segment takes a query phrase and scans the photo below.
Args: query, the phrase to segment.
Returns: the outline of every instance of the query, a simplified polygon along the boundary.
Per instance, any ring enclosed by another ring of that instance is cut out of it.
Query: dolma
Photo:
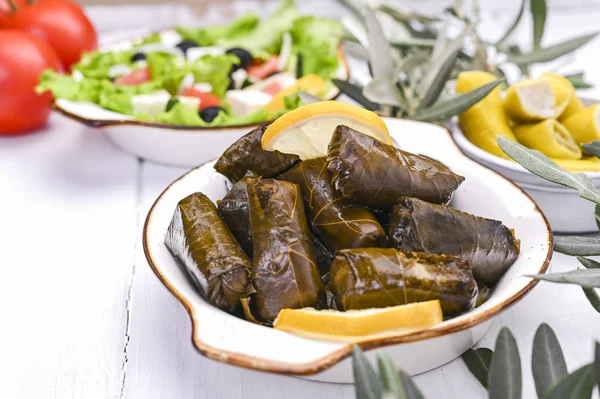
[[[255,303],[259,316],[265,321],[273,321],[281,309],[286,308],[319,307],[325,304],[325,290],[317,269],[315,254],[311,241],[299,187],[292,183],[270,179],[257,179],[250,180],[248,186],[249,210],[253,244],[252,281]]]
[[[380,208],[391,207],[396,199],[401,196],[411,196],[435,203],[448,203],[453,193],[465,178],[455,174],[446,167],[430,158],[416,155],[403,151],[361,133],[346,126],[340,125],[335,130],[329,145],[327,159],[329,172],[333,174],[332,181],[335,187],[340,190],[343,196],[361,204]]]
[[[334,251],[351,248],[374,247],[387,247],[387,238],[385,232],[371,211],[364,206],[355,204],[342,197],[341,193],[331,184],[331,175],[327,170],[327,163],[325,157],[303,161],[286,172],[279,176],[279,178],[299,185],[301,189],[309,222],[315,234],[319,236],[329,248]]]
[[[274,177],[284,172],[300,161],[298,156],[291,154],[284,154],[278,151],[267,151],[262,149],[261,139],[268,125],[264,125],[253,130],[233,143],[221,156],[214,165],[214,169],[234,182],[238,181],[245,175],[247,171],[251,171],[264,178]]]
[[[218,202],[218,208],[222,217],[248,256],[252,259],[253,253],[253,246],[248,205],[247,185],[249,180],[257,176],[249,171],[243,178],[233,185],[231,189],[222,200]],[[332,251],[328,248],[310,231],[310,239],[316,254],[316,259],[320,274],[324,278],[329,271],[329,268],[334,256]]]
[[[418,251],[436,254],[447,254],[454,255],[469,262],[475,278],[478,282],[493,287],[518,257],[520,250],[520,242],[515,237],[513,231],[498,221],[475,216],[452,208],[448,206],[431,204],[415,198],[401,198],[392,209],[392,217],[389,229],[390,245],[400,250]]]
[[[345,310],[357,309],[378,308],[439,299],[445,316],[453,316],[474,308],[478,292],[477,285],[466,261],[447,255],[435,255],[401,251],[391,248],[363,248],[338,251],[330,271],[331,288],[336,298],[336,303]]]
[[[216,207],[208,197],[201,193],[195,193],[179,201],[165,238],[165,244],[173,255],[184,267],[199,288],[202,295],[213,305],[225,311],[232,312],[236,310],[240,304],[240,298],[246,294],[251,266],[250,261],[224,222],[219,215]]]

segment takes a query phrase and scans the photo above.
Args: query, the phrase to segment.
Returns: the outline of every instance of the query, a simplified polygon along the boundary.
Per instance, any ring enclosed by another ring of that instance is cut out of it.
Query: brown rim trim
[[[241,125],[219,126],[210,127],[202,126],[186,126],[146,122],[135,120],[125,120],[121,119],[107,120],[89,119],[73,113],[63,108],[53,99],[51,103],[52,109],[84,125],[94,128],[102,128],[118,126],[141,126],[151,128],[157,128],[181,131],[192,131],[202,133],[211,133],[216,130],[220,130],[244,128],[253,128],[264,124],[268,124],[274,122],[272,120],[255,123],[250,123]],[[337,49],[338,57],[344,67],[346,78],[349,78],[351,73],[346,55],[341,40]],[[112,43],[113,46],[119,43],[132,41],[140,38],[140,36],[123,40],[119,40]],[[342,94],[338,88],[336,95],[328,100],[335,100]],[[174,30],[174,28],[159,31],[155,31],[148,34]],[[110,47],[112,44],[107,44],[101,47]]]
[[[352,352],[352,343],[317,360],[302,364],[294,364],[257,358],[233,352],[218,349],[205,344],[196,337],[197,322],[192,304],[161,274],[149,250],[148,239],[148,226],[157,205],[170,187],[207,162],[189,171],[173,182],[161,193],[151,208],[146,219],[143,230],[143,249],[148,262],[156,275],[167,288],[184,306],[192,320],[192,342],[199,352],[207,357],[224,363],[255,370],[271,372],[280,374],[311,375],[327,369],[345,358],[350,356]],[[438,337],[457,332],[473,327],[489,319],[512,305],[528,293],[537,284],[537,280],[532,280],[526,286],[502,303],[482,313],[458,323],[447,322],[423,331],[401,336],[392,337],[376,338],[358,343],[365,350],[385,347],[392,345],[414,342]],[[481,165],[508,182],[524,195],[531,200],[537,213],[541,216],[548,231],[548,253],[538,273],[542,274],[547,271],[553,254],[553,239],[552,230],[544,214],[532,198],[517,185],[497,172],[485,166]],[[475,162],[466,156],[455,142],[448,128],[443,128],[461,155],[468,160]],[[420,123],[431,125],[425,122],[417,122]]]

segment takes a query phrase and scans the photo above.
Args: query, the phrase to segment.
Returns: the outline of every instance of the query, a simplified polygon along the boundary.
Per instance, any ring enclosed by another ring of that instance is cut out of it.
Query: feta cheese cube
[[[231,90],[226,93],[225,101],[229,103],[234,114],[238,116],[246,116],[264,107],[272,100],[272,96],[261,91],[255,90]]]
[[[233,80],[234,84],[234,89],[240,89],[243,85],[248,76],[247,71],[241,68],[233,72],[231,76]]]
[[[181,42],[182,38],[177,32],[173,31],[164,31],[159,34],[160,36],[160,40],[162,44],[168,47],[174,47],[179,43]]]
[[[75,82],[80,82],[84,79],[84,75],[79,70],[75,69],[73,69],[72,73],[72,77]]]
[[[177,96],[177,99],[188,109],[197,111],[201,103],[200,99],[196,97],[186,96]]]
[[[153,116],[157,115],[165,111],[167,104],[171,97],[170,93],[165,90],[161,90],[153,93],[133,96],[131,100],[133,108],[135,114],[141,113]]]
[[[205,93],[211,93],[213,89],[212,85],[209,83],[204,82],[200,82],[193,85],[193,88],[198,91]]]
[[[216,46],[211,46],[207,47],[193,47],[188,49],[186,54],[188,63],[192,63],[201,58],[207,55],[211,55],[215,56],[222,55],[226,52],[223,48]]]
[[[111,78],[116,78],[121,76],[126,75],[132,72],[132,70],[128,65],[122,64],[118,64],[111,66],[108,71],[108,76]]]
[[[194,75],[192,72],[188,72],[183,78],[179,86],[178,90],[178,94],[182,93],[187,89],[193,86],[195,81]]]

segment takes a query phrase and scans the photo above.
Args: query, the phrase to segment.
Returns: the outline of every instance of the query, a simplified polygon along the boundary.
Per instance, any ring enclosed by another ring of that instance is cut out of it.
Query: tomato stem
[[[14,4],[12,0],[7,0],[9,6],[11,10],[11,13],[14,13],[18,11],[18,9],[16,5]]]

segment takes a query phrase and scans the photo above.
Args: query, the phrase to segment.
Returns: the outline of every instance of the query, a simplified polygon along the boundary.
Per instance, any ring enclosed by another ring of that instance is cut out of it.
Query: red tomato
[[[247,70],[248,75],[256,79],[257,80],[261,80],[267,77],[273,73],[278,72],[278,68],[279,56],[271,56],[267,61],[261,64],[255,65],[251,65]]]
[[[114,80],[114,85],[130,85],[134,86],[151,80],[150,74],[148,68],[144,68],[135,70],[127,75],[122,76]]]
[[[53,48],[45,41],[27,32],[11,30],[0,30],[0,135],[17,134],[40,127],[46,123],[50,110],[49,104],[53,96],[48,92],[39,96],[34,90],[38,83],[40,74],[46,69],[51,68],[57,71],[62,72],[60,60]]]
[[[221,104],[221,99],[215,95],[210,93],[202,92],[193,88],[186,88],[182,94],[184,96],[195,97],[200,99],[200,103],[199,110],[211,107],[219,107]]]
[[[278,82],[273,82],[264,87],[262,91],[273,96],[282,90],[283,90],[283,86]]]
[[[80,6],[68,0],[38,0],[30,5],[24,5],[2,22],[2,28],[25,30],[48,41],[56,51],[65,69],[70,69],[72,65],[78,61],[83,53],[96,49],[97,45],[97,37],[94,28]]]

